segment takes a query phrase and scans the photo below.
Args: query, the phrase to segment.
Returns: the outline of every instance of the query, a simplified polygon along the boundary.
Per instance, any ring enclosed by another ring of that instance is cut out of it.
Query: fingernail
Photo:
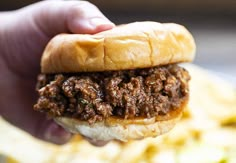
[[[72,135],[60,126],[53,122],[54,123],[49,124],[46,130],[45,129],[45,134],[44,136],[45,140],[56,144],[64,144],[69,141]]]
[[[101,18],[96,17],[96,18],[78,19],[74,20],[70,25],[70,29],[72,32],[73,33],[88,34],[92,34],[107,30],[108,30],[114,27],[115,25],[107,19],[105,18]]]
[[[95,146],[100,147],[104,146],[110,141],[106,141],[98,140],[100,141],[96,140],[86,137],[83,136],[89,143]]]
[[[114,23],[110,22],[108,19],[102,18],[91,18],[90,20],[90,24],[93,26],[97,27],[102,26],[106,26],[111,28],[115,26]]]

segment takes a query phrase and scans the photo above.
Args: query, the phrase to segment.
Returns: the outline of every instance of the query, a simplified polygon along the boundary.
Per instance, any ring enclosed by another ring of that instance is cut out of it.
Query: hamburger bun
[[[144,119],[138,118],[130,120],[125,119],[121,119],[110,117],[103,121],[91,125],[85,121],[81,121],[77,119],[62,117],[55,118],[54,120],[59,124],[69,131],[75,134],[80,134],[84,136],[92,139],[95,141],[101,141],[120,140],[120,141],[137,140],[142,139],[146,137],[155,137],[166,133],[173,128],[180,118],[181,118],[183,109],[185,105],[172,113],[165,116],[155,117],[149,119],[147,118]]]
[[[161,65],[183,62],[189,62],[193,60],[196,48],[194,40],[191,34],[183,26],[171,23],[162,24],[155,22],[137,22],[118,26],[110,30],[93,35],[69,34],[62,34],[57,36],[50,41],[43,54],[41,62],[41,69],[42,73],[62,73],[85,72],[119,70],[133,69],[138,68],[146,68]]]

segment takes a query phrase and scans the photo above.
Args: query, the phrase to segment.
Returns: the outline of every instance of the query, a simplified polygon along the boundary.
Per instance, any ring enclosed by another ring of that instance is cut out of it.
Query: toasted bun
[[[73,133],[78,134],[78,133],[93,140],[98,141],[106,141],[115,140],[126,141],[136,139],[142,139],[146,137],[155,137],[165,133],[172,129],[176,123],[180,118],[182,114],[183,113],[179,113],[177,116],[171,119],[167,120],[159,121],[155,121],[155,118],[147,119],[143,119],[136,123],[134,121],[131,123],[127,123],[126,120],[121,120],[124,122],[120,123],[111,123],[111,121],[107,120],[100,122],[98,122],[92,125],[88,124],[88,122],[84,121],[80,121],[76,119],[61,117],[55,118],[55,121],[66,129]]]
[[[180,118],[184,109],[187,104],[187,100],[180,107],[175,110],[168,113],[168,114],[155,117],[149,119],[147,118],[122,119],[115,117],[109,117],[101,122],[97,122],[91,125],[86,121],[81,121],[77,119],[62,117],[53,118],[55,121],[66,129],[73,133],[77,134],[78,133],[84,136],[92,139],[96,141],[102,141],[117,140],[126,141],[136,139],[142,139],[146,137],[155,137],[165,133],[172,129]]]
[[[57,36],[50,41],[43,54],[41,62],[42,73],[63,73],[100,71],[117,70],[121,70],[139,68],[143,68],[173,63],[193,61],[195,53],[195,43],[191,35],[183,26],[171,23],[163,24],[155,22],[136,22],[125,25],[121,25],[107,31],[92,35],[72,34],[62,34]]]

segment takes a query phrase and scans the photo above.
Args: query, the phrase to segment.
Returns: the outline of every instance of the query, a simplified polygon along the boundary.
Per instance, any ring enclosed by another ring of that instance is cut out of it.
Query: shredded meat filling
[[[186,70],[176,65],[170,65],[166,66],[156,67],[151,68],[131,70],[118,71],[82,73],[74,74],[49,74],[51,75],[41,74],[38,77],[37,90],[39,94],[39,98],[37,102],[34,106],[35,110],[48,113],[48,115],[55,117],[59,116],[72,117],[81,120],[87,121],[91,124],[104,119],[110,116],[117,116],[126,119],[131,119],[135,117],[142,117],[149,118],[160,115],[165,115],[172,110],[174,110],[181,106],[188,98],[189,94],[188,83],[190,76]]]

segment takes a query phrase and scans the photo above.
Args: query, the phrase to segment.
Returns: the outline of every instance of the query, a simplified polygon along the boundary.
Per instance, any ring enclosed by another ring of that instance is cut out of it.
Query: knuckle
[[[84,14],[85,12],[89,12],[94,11],[92,12],[96,11],[94,12],[98,11],[98,8],[93,4],[87,1],[80,1],[71,6],[71,10],[70,8],[72,14]]]
[[[84,6],[87,7],[97,7],[95,5],[87,1],[79,1],[79,6],[84,7]]]

